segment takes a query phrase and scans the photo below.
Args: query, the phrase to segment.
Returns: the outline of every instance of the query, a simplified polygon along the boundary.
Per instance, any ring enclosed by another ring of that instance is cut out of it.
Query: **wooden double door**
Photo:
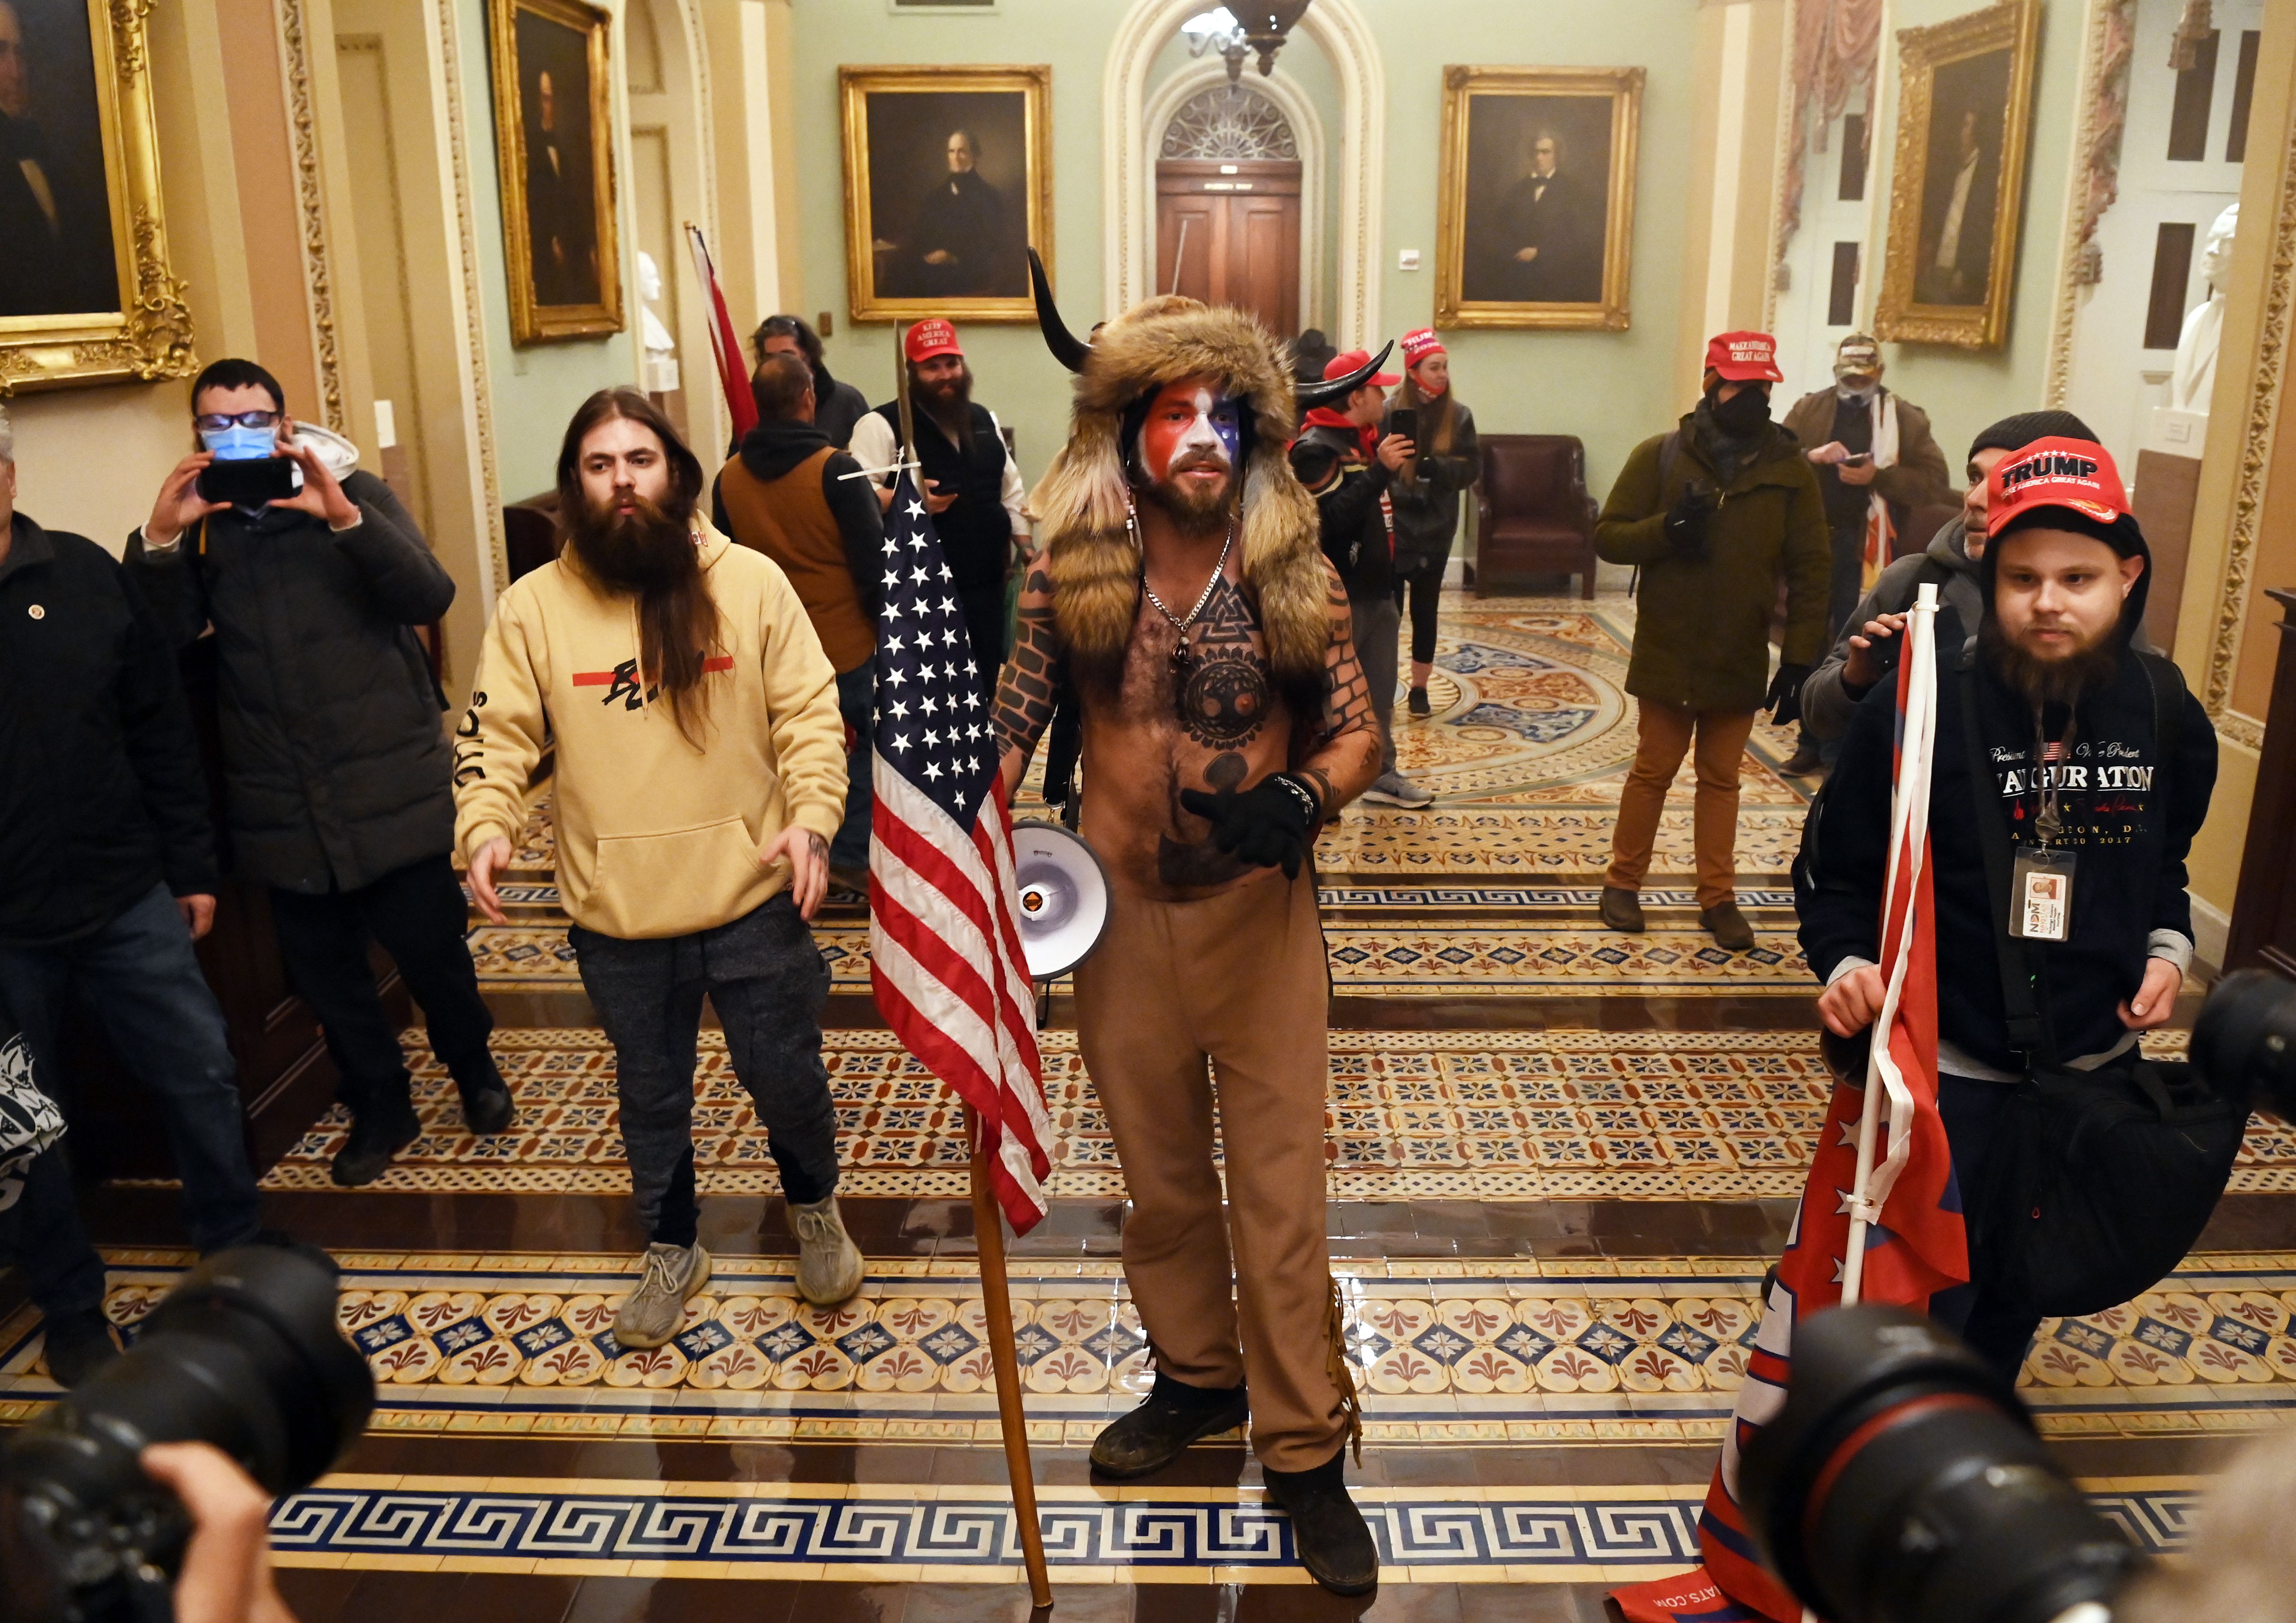
[[[1299,334],[1301,233],[1301,164],[1296,160],[1221,161],[1166,159],[1157,166],[1158,248],[1154,292],[1178,292],[1216,306],[1231,306],[1253,313],[1281,340]]]

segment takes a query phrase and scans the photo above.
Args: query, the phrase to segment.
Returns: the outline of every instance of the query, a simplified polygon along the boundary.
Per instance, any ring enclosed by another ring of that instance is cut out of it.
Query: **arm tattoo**
[[[1325,704],[1320,731],[1307,758],[1297,770],[1314,780],[1323,791],[1324,819],[1335,818],[1343,806],[1367,788],[1379,771],[1382,747],[1371,708],[1369,685],[1353,646],[1350,609],[1336,572],[1326,561],[1325,571],[1329,586],[1327,606],[1332,632],[1325,659]]]
[[[1002,753],[1019,751],[1024,761],[1032,752],[1055,710],[1062,685],[1062,664],[1051,605],[1051,585],[1047,571],[1039,567],[1031,570],[1025,583],[1019,611],[1015,648],[1001,671],[991,721]]]

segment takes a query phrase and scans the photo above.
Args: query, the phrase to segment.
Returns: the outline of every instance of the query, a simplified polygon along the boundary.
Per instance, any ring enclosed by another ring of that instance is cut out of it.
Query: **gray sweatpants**
[[[1368,687],[1371,705],[1382,740],[1382,774],[1396,771],[1397,757],[1391,722],[1397,684],[1400,611],[1392,596],[1383,595],[1373,600],[1350,599],[1353,642]]]
[[[673,938],[629,941],[574,925],[568,930],[586,989],[616,1051],[620,1125],[639,1214],[654,1242],[693,1244],[698,1223],[691,1126],[701,1000],[707,993],[723,1024],[734,1072],[751,1098],[790,1202],[814,1203],[833,1193],[837,1184],[836,1122],[821,1050],[821,1020],[831,978],[808,928],[785,891],[727,925]]]

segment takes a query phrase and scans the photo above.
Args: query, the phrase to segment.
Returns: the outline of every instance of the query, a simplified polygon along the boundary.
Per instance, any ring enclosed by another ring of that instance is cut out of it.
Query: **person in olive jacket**
[[[1638,891],[1650,863],[1667,789],[1695,737],[1694,851],[1701,921],[1722,947],[1740,952],[1754,946],[1753,932],[1734,901],[1734,848],[1741,762],[1757,710],[1773,709],[1779,725],[1796,719],[1800,685],[1824,647],[1830,565],[1827,529],[1819,486],[1792,433],[1769,420],[1769,385],[1782,380],[1770,335],[1736,331],[1714,337],[1708,348],[1701,402],[1675,431],[1644,441],[1628,457],[1596,524],[1596,551],[1603,560],[1640,568],[1638,614],[1626,688],[1639,701],[1639,746],[1623,791],[1601,904],[1603,922],[1624,932],[1644,928]],[[1782,575],[1788,605],[1781,664],[1770,676],[1768,631]]]
[[[242,875],[271,887],[273,914],[291,983],[318,1013],[354,1124],[332,1168],[337,1184],[369,1184],[421,1130],[404,1058],[368,960],[370,937],[382,943],[428,1020],[430,1044],[458,1085],[465,1122],[477,1133],[500,1132],[512,1116],[512,1100],[487,1047],[493,1020],[480,994],[466,940],[467,910],[451,860],[454,813],[444,702],[414,627],[439,619],[455,590],[411,518],[379,478],[349,469],[357,453],[339,437],[292,422],[277,380],[254,362],[224,359],[205,369],[192,389],[194,427],[203,447],[169,473],[145,525],[128,539],[128,566],[184,646],[212,624],[221,670],[220,718],[232,858]],[[303,481],[294,496],[251,510],[201,499],[195,481],[213,461],[273,455],[292,459]]]

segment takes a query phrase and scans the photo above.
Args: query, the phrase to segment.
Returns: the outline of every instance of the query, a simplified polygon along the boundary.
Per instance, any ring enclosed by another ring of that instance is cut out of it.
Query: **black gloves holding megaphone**
[[[1246,791],[1182,790],[1178,797],[1184,809],[1211,823],[1216,848],[1253,865],[1282,867],[1288,880],[1298,877],[1322,811],[1320,797],[1304,779],[1289,773],[1273,775]]]

